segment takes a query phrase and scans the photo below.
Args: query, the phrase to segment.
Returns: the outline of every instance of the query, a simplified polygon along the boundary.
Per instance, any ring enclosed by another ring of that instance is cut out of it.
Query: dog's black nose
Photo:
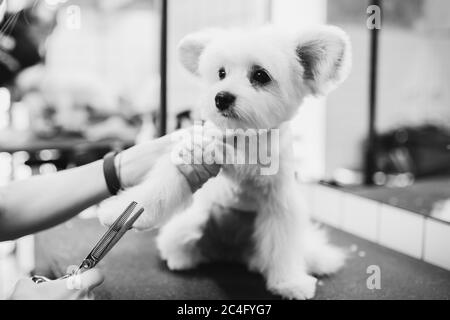
[[[236,97],[232,94],[228,92],[222,91],[217,94],[215,98],[216,107],[221,111],[223,111],[227,109],[232,106],[236,99]]]

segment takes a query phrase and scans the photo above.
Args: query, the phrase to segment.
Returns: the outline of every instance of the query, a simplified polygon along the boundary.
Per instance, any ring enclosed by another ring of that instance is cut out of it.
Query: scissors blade
[[[137,205],[137,202],[132,202],[125,210],[115,221],[97,243],[87,257],[83,261],[79,268],[80,269],[89,269],[95,267],[102,258],[103,258],[105,250],[107,249],[110,243],[114,240],[117,235],[124,227],[126,223],[133,211]]]
[[[134,223],[141,215],[144,211],[144,210],[145,209],[141,208],[124,224],[122,228],[111,241],[102,253],[100,257],[99,256],[100,261],[117,243],[124,235],[125,233],[131,229]]]

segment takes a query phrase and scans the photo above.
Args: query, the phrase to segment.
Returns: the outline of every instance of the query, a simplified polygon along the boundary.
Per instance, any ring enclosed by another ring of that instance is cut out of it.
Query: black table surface
[[[114,146],[125,147],[133,145],[134,141],[113,138],[98,140],[90,140],[86,138],[66,135],[61,135],[46,139],[37,137],[30,131],[22,131],[2,130],[0,133],[0,152],[14,153],[21,151],[34,152],[49,149],[55,149],[64,151],[71,150],[81,150],[101,148]]]
[[[118,244],[99,265],[106,277],[104,284],[95,291],[96,299],[257,299],[279,299],[266,291],[263,279],[260,275],[248,272],[243,266],[226,264],[205,265],[192,271],[178,272],[171,272],[159,258],[154,241],[155,232],[128,232]],[[333,243],[349,250],[349,258],[345,268],[333,276],[320,279],[315,299],[450,299],[450,272],[353,236],[338,230],[329,228],[330,238]],[[95,220],[84,220],[76,218],[66,223],[36,235],[36,274],[54,276],[61,276],[69,265],[79,264],[106,229]],[[381,273],[381,289],[368,289],[367,284],[368,277],[367,268],[372,265],[379,266]]]

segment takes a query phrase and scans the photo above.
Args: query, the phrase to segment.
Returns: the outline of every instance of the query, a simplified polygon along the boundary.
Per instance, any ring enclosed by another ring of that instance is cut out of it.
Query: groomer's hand
[[[120,153],[116,158],[115,163],[118,174],[123,188],[127,188],[132,187],[140,183],[145,178],[146,174],[150,171],[161,156],[170,152],[175,144],[175,142],[169,134],[160,138],[139,144]]]
[[[97,269],[92,269],[86,271],[81,274],[64,279],[57,280],[36,284],[29,278],[18,281],[10,298],[12,300],[93,300],[94,298],[92,291],[95,287],[99,286],[104,280],[102,273]]]
[[[194,135],[194,127],[181,130],[169,135],[137,145],[120,153],[116,158],[116,168],[123,188],[128,188],[137,185],[145,178],[146,174],[150,171],[161,156],[172,153],[174,149],[180,145],[180,136],[185,136]],[[196,189],[209,179],[212,176],[216,176],[220,169],[220,166],[215,164],[211,165],[203,162],[200,165],[189,160],[189,166],[183,166],[181,169],[187,173],[188,180],[192,189]],[[190,149],[185,151],[184,158],[186,161],[186,154],[192,152],[198,157],[198,153],[204,157],[211,157],[210,149],[206,151],[205,147],[210,146],[209,142],[201,146],[197,145],[192,146],[197,150]],[[208,139],[204,135],[202,139]],[[201,148],[200,153],[198,152],[198,148]],[[197,177],[201,178],[197,182]]]
[[[222,142],[214,137],[204,133],[200,135],[192,134],[190,139],[179,144],[175,147],[176,159],[175,161],[178,169],[185,177],[193,193],[199,189],[211,178],[217,176],[221,168],[221,164],[218,163],[216,155],[222,152],[224,146]]]

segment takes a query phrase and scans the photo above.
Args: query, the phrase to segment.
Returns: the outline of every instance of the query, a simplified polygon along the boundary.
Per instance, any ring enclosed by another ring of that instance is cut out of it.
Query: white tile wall
[[[405,210],[382,204],[380,213],[380,232],[379,243],[385,246],[411,256],[419,259],[422,258],[423,235],[424,227],[424,217],[414,213],[409,212]]]
[[[378,202],[347,193],[343,193],[342,228],[342,229],[348,232],[364,238],[374,242],[376,242],[378,238],[378,231],[379,217],[381,204]]]
[[[425,232],[424,255],[424,260],[428,262],[449,270],[450,270],[450,225],[439,222],[431,219],[427,219],[425,223]]]
[[[390,248],[397,251],[428,262],[446,269],[450,271],[450,225],[427,218],[415,213],[354,195],[333,188],[320,185],[309,184],[301,187],[301,191],[306,198],[312,210],[312,217],[316,220],[353,234],[360,237]]]

